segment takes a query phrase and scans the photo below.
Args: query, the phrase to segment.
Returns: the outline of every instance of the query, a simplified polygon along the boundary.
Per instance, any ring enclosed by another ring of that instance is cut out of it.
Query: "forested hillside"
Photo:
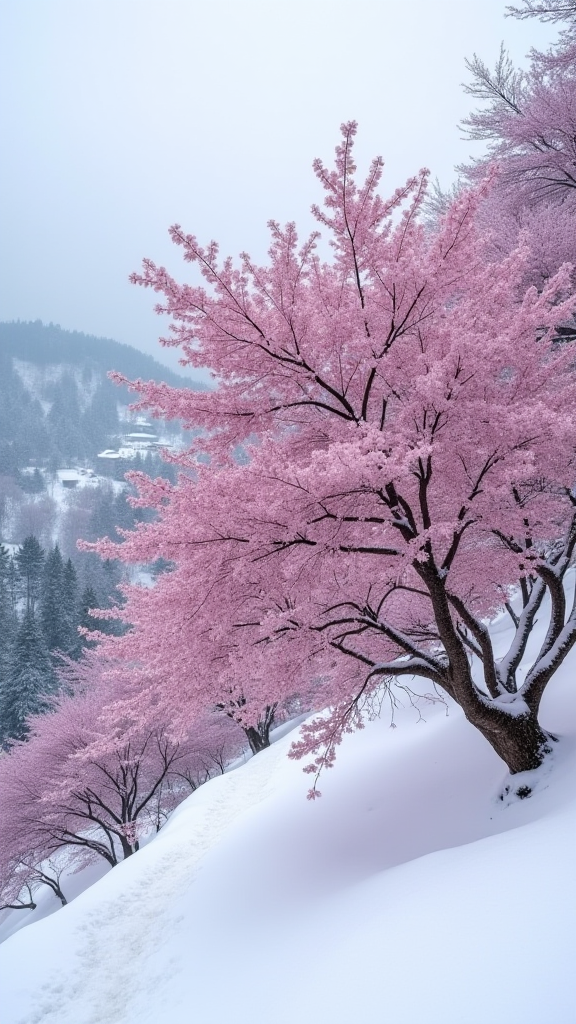
[[[150,515],[130,506],[124,474],[131,468],[175,480],[175,468],[163,461],[157,448],[120,449],[124,454],[113,459],[97,458],[102,449],[119,448],[126,433],[140,429],[127,412],[128,392],[109,381],[107,371],[114,368],[133,378],[162,373],[175,387],[193,387],[195,383],[177,375],[131,347],[36,322],[0,324],[0,748],[27,735],[26,717],[46,711],[60,687],[58,676],[62,654],[75,661],[94,644],[79,635],[79,626],[107,633],[116,631],[116,623],[92,617],[89,609],[114,607],[122,598],[116,586],[128,577],[117,560],[101,561],[96,555],[77,550],[78,539],[94,540],[105,535],[119,539],[117,528],[129,529]],[[171,431],[164,422],[155,428],[179,443],[179,423]]]
[[[0,352],[40,365],[65,363],[82,367],[87,365],[104,373],[114,369],[131,379],[139,377],[143,379],[161,379],[174,386],[189,387],[193,390],[207,390],[205,385],[190,378],[181,376],[148,355],[131,346],[106,338],[101,338],[75,331],[68,331],[55,324],[44,325],[40,320],[30,322],[0,322]]]
[[[92,464],[97,453],[115,442],[120,432],[118,403],[129,404],[127,388],[115,386],[107,377],[109,370],[116,370],[130,379],[161,379],[175,387],[203,390],[203,385],[188,378],[180,377],[148,356],[127,345],[74,332],[68,332],[53,324],[46,326],[38,321],[31,323],[0,323],[0,475],[18,476],[19,471],[31,465],[53,469],[70,465],[75,460],[87,460]],[[29,490],[39,486],[20,478],[18,483]]]

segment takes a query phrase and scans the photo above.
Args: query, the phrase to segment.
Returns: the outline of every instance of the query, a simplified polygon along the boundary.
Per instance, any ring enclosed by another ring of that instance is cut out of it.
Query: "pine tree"
[[[0,544],[0,615],[4,616],[4,608],[8,612],[12,613],[14,608],[14,602],[11,585],[11,576],[12,560],[8,550],[3,544]]]
[[[49,652],[59,652],[74,658],[79,656],[81,649],[77,629],[79,622],[80,611],[77,605],[78,587],[76,571],[70,559],[64,564],[58,544],[47,556],[42,577],[41,604],[41,621],[44,638]]]
[[[82,649],[82,645],[78,631],[80,612],[78,605],[78,578],[74,565],[69,557],[63,568],[62,610],[63,614],[63,625],[62,650],[72,658],[79,658]]]
[[[0,704],[0,734],[3,746],[9,745],[11,740],[25,739],[29,729],[26,721],[29,716],[45,712],[48,707],[47,697],[56,690],[56,683],[49,656],[40,627],[33,613],[27,609],[18,631],[12,655],[10,671],[1,695]]]
[[[17,626],[13,589],[11,585],[13,573],[13,563],[8,550],[0,544],[0,704],[9,678],[13,647]]]
[[[34,614],[36,603],[40,595],[40,588],[45,557],[45,553],[36,537],[31,535],[26,538],[15,556],[20,581],[23,587],[27,613]]]
[[[40,606],[42,630],[48,651],[52,652],[57,650],[62,651],[65,645],[65,628],[63,598],[64,566],[58,544],[47,554],[42,573]]]
[[[53,401],[47,420],[54,443],[64,460],[68,462],[74,458],[82,457],[86,450],[86,441],[81,428],[81,413],[76,382],[71,376],[66,375],[54,386]]]
[[[17,608],[20,580],[18,567],[14,557],[10,557],[5,578],[5,583],[9,600],[12,618],[15,624],[17,623]]]
[[[33,473],[23,472],[16,468],[14,475],[15,481],[22,491],[28,494],[39,494],[46,490],[44,478],[38,467],[35,467]]]
[[[91,514],[86,533],[87,539],[95,539],[100,537],[107,536],[116,539],[115,527],[116,523],[115,513],[114,494],[111,484],[106,486],[99,488],[94,506]]]
[[[120,433],[117,404],[118,395],[110,382],[106,380],[99,386],[95,392],[90,405],[83,415],[82,420],[82,430],[85,436],[96,451],[111,445],[112,441]]]

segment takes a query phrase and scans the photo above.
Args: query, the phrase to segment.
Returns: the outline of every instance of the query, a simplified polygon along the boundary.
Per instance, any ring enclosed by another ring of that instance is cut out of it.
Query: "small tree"
[[[98,713],[94,693],[81,696],[65,698],[57,711],[34,722],[34,734],[25,746],[15,748],[1,763],[3,816],[13,845],[17,834],[21,856],[26,856],[31,848],[39,849],[46,858],[62,848],[75,848],[86,855],[103,857],[111,867],[139,849],[139,839],[147,824],[147,809],[179,755],[177,746],[153,728],[122,740],[116,737],[108,742],[91,725]]]
[[[0,840],[0,897],[4,907],[33,906],[33,890],[45,884],[65,903],[59,879],[63,865],[79,868],[87,861],[101,857],[112,867],[138,850],[142,836],[160,827],[174,806],[239,752],[239,729],[224,728],[218,715],[204,720],[186,733],[169,732],[154,699],[135,687],[133,675],[128,668],[105,661],[96,653],[90,653],[79,663],[68,660],[63,671],[64,695],[48,714],[28,721],[29,741],[15,745],[0,761],[0,812],[3,824]]]
[[[347,124],[331,172],[318,160],[314,167],[325,193],[325,207],[312,209],[332,242],[332,260],[324,264],[315,253],[315,235],[300,247],[294,226],[273,224],[269,263],[261,268],[243,253],[239,268],[175,226],[171,236],[204,277],[204,286],[181,285],[149,260],[137,282],[165,296],[158,310],[174,318],[168,344],[180,344],[187,363],[211,366],[220,383],[217,391],[202,395],[145,382],[131,384],[152,414],[201,425],[205,433],[179,462],[196,468],[196,481],[181,478],[177,487],[139,477],[140,502],[156,508],[160,519],[127,536],[122,545],[99,544],[102,555],[136,561],[171,560],[177,567],[148,592],[131,590],[125,616],[135,627],[122,644],[161,666],[162,696],[174,706],[190,690],[214,702],[213,677],[227,678],[239,668],[249,688],[255,663],[257,683],[249,700],[255,711],[318,681],[325,703],[335,707],[334,736],[371,687],[420,675],[450,695],[514,773],[538,767],[551,745],[537,718],[542,694],[576,640],[576,604],[568,605],[565,582],[576,544],[575,425],[572,413],[576,396],[573,350],[553,343],[555,328],[571,316],[575,306],[570,268],[562,266],[540,291],[521,288],[529,255],[524,243],[503,258],[487,258],[489,240],[476,225],[477,211],[491,184],[458,195],[435,233],[427,233],[417,220],[427,186],[424,172],[386,202],[378,193],[382,162],[375,160],[363,185],[355,185],[352,150],[356,126]],[[504,657],[496,656],[485,619],[506,606],[515,637]],[[519,671],[537,615],[544,614],[544,597],[550,600],[546,638],[523,677]],[[239,444],[250,456],[244,466],[233,461]],[[307,750],[318,741],[311,730]]]
[[[67,865],[66,860],[60,857],[58,862],[55,858],[43,860],[41,855],[30,849],[24,856],[17,856],[11,860],[5,847],[0,849],[2,860],[0,864],[0,912],[4,910],[36,909],[35,895],[38,889],[49,888],[59,900],[62,906],[66,905],[67,901],[61,886],[62,875]]]

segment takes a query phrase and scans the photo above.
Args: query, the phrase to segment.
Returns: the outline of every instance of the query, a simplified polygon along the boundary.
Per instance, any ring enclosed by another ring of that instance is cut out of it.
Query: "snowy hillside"
[[[61,381],[63,377],[70,377],[75,383],[82,412],[89,406],[97,386],[97,379],[93,376],[88,379],[83,379],[82,368],[69,364],[63,363],[43,365],[25,361],[14,357],[13,362],[14,369],[32,398],[38,398],[45,413],[49,412],[52,403],[42,399],[48,386]]]
[[[243,766],[207,783],[180,807],[154,841],[105,876],[65,908],[17,932],[0,947],[3,1024],[286,1024],[299,1020],[304,1024],[484,1024],[572,1024],[576,1018],[573,966],[576,895],[576,713],[572,691],[576,660],[572,655],[550,687],[542,714],[543,725],[561,736],[551,773],[544,772],[530,799],[509,804],[497,798],[507,777],[505,767],[455,706],[429,705],[421,722],[410,708],[402,710],[392,731],[386,714],[346,740],[333,770],[322,777],[322,800],[307,802],[308,777],[286,757],[293,732]],[[492,629],[504,639],[507,623],[501,618]]]

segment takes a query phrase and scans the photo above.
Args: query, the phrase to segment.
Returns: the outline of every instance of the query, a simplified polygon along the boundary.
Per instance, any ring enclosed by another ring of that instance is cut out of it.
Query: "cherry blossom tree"
[[[101,857],[112,867],[138,850],[142,836],[161,827],[171,810],[196,787],[225,766],[241,750],[241,730],[230,727],[224,735],[220,719],[203,723],[194,736],[169,733],[153,700],[147,705],[145,692],[138,691],[138,722],[130,710],[130,670],[104,660],[97,652],[90,652],[81,663],[69,661],[62,675],[68,695],[61,698],[49,714],[29,721],[30,739],[16,746],[0,760],[0,810],[3,824],[0,842],[0,909],[35,908],[34,891],[46,885],[65,903],[60,881],[63,868],[80,869],[86,862]],[[122,702],[122,715],[118,714],[114,699]]]
[[[464,89],[482,104],[464,122],[468,137],[487,143],[487,154],[472,164],[461,167],[462,180],[479,181],[485,173],[490,161],[497,161],[498,175],[483,204],[480,216],[492,236],[490,249],[497,259],[512,251],[522,238],[531,250],[523,281],[525,287],[534,284],[539,290],[563,262],[576,263],[576,235],[574,229],[576,214],[575,140],[576,134],[576,7],[572,2],[525,0],[522,7],[508,7],[509,14],[517,18],[539,17],[543,21],[565,24],[557,41],[545,54],[532,48],[528,70],[515,68],[503,46],[493,71],[476,55],[467,64],[473,80]],[[439,190],[429,205],[432,218],[447,205],[448,197]],[[576,327],[572,318],[559,327],[558,336],[576,336]]]
[[[24,853],[16,854],[13,859],[6,857],[4,848],[2,851],[3,856],[0,866],[0,911],[25,909],[34,910],[37,906],[35,899],[37,891],[43,888],[50,889],[63,906],[68,903],[61,886],[62,875],[67,865],[67,860],[61,857],[44,859],[41,852],[29,849]]]
[[[126,707],[137,722],[149,713],[143,695],[150,704],[159,699],[165,720],[181,732],[191,731],[198,750],[206,750],[205,763],[212,763],[223,743],[227,752],[238,728],[254,754],[268,746],[273,725],[310,706],[309,685],[303,680],[296,693],[292,687],[273,697],[267,658],[260,646],[244,648],[235,641],[236,625],[227,616],[233,617],[242,604],[242,584],[231,579],[227,546],[186,547],[179,516],[188,517],[197,494],[195,482],[185,476],[177,488],[160,479],[154,483],[141,473],[132,476],[141,489],[140,502],[153,503],[153,490],[161,506],[171,492],[171,516],[162,522],[167,531],[157,548],[158,532],[153,523],[133,534],[126,532],[121,554],[123,560],[146,561],[147,551],[173,549],[168,530],[174,528],[180,565],[159,577],[154,586],[122,585],[126,603],[110,611],[99,611],[97,615],[124,620],[130,627],[119,636],[108,636],[95,630],[88,634],[104,654],[132,667],[133,684],[128,705],[120,699],[113,703],[113,714]],[[197,600],[206,613],[194,616],[194,587],[198,587]],[[104,541],[84,546],[108,551],[110,542]],[[216,502],[228,502],[228,494],[213,496]],[[221,587],[226,588],[227,600],[222,602]],[[155,629],[148,627],[154,619]]]
[[[434,234],[425,230],[418,217],[427,190],[423,171],[386,201],[378,194],[383,162],[375,159],[364,183],[356,185],[353,146],[356,125],[344,125],[333,171],[316,160],[314,169],[325,193],[324,207],[312,207],[333,248],[328,263],[315,253],[316,234],[300,245],[294,225],[272,224],[268,265],[258,267],[245,252],[237,265],[219,258],[216,242],[204,247],[177,226],[170,231],[188,263],[200,269],[204,284],[180,284],[149,260],[135,281],[164,296],[156,310],[173,318],[165,344],[180,345],[186,363],[212,366],[219,388],[203,395],[141,380],[129,385],[141,395],[138,408],[204,428],[190,452],[173,458],[186,470],[177,485],[132,474],[141,505],[156,508],[158,519],[127,532],[121,546],[104,539],[97,545],[101,555],[140,562],[162,557],[176,566],[151,589],[131,587],[123,615],[134,628],[117,642],[123,656],[152,666],[166,708],[192,717],[231,693],[243,698],[246,721],[271,704],[305,693],[310,707],[332,707],[331,718],[309,728],[297,753],[306,753],[350,727],[366,694],[421,678],[453,699],[515,774],[538,767],[553,743],[537,720],[544,690],[576,640],[576,604],[568,602],[566,581],[576,542],[574,352],[552,339],[576,307],[570,266],[560,266],[540,290],[522,285],[530,255],[525,241],[499,259],[488,257],[490,240],[478,226],[478,209],[493,186],[490,180],[457,196]],[[486,622],[492,614],[507,608],[515,636],[505,656],[496,656]],[[547,637],[526,668],[527,645],[537,616],[548,615]]]
[[[506,9],[510,16],[523,20],[536,17],[545,22],[559,24],[564,23],[557,43],[545,53],[533,49],[531,53],[532,59],[544,70],[560,70],[565,68],[574,71],[574,65],[576,58],[576,3],[572,0],[522,0],[522,7],[510,6]]]
[[[87,644],[98,643],[101,652],[125,666],[131,666],[134,696],[126,703],[114,701],[114,710],[127,707],[136,720],[149,714],[141,696],[148,693],[151,704],[161,692],[162,713],[165,721],[186,734],[191,729],[196,747],[208,750],[207,761],[214,762],[214,751],[223,745],[227,753],[231,744],[240,747],[234,726],[242,730],[253,754],[269,746],[271,729],[295,711],[300,713],[303,690],[297,696],[291,692],[269,699],[269,667],[260,650],[249,650],[248,665],[240,664],[240,652],[230,636],[233,627],[224,623],[225,608],[205,603],[209,618],[206,629],[199,628],[183,595],[183,589],[190,595],[192,584],[188,574],[200,572],[206,580],[216,577],[221,585],[230,576],[226,546],[207,552],[207,559],[174,569],[160,576],[153,587],[125,584],[120,588],[127,602],[111,610],[92,610],[95,628],[85,632]],[[147,554],[165,549],[166,544],[174,550],[167,534],[161,542],[154,524],[149,523],[136,533],[125,531],[117,554],[115,542],[80,543],[87,550],[114,551],[114,557],[137,564],[148,561]],[[155,500],[161,507],[171,494],[173,513],[176,501],[182,499],[182,514],[188,516],[190,496],[195,493],[195,484],[189,476],[183,477],[181,490],[161,478],[154,482],[140,472],[129,475],[140,488],[140,495],[133,503],[154,507]],[[103,620],[121,620],[128,628],[118,636],[104,634],[95,625]],[[178,556],[182,555],[182,534],[174,519]],[[231,583],[229,579],[229,608],[233,607]],[[157,622],[154,630],[146,628],[152,617]]]
[[[516,212],[527,203],[531,205],[546,203],[557,206],[568,203],[574,217],[576,198],[576,4],[563,2],[541,3],[527,1],[522,8],[508,8],[515,17],[540,16],[543,20],[567,23],[557,44],[544,54],[532,49],[529,68],[525,71],[515,68],[503,45],[493,71],[476,53],[466,64],[473,78],[464,90],[483,104],[462,123],[469,138],[487,143],[489,159],[500,162],[500,187]],[[461,168],[470,177],[478,179],[485,171],[486,157],[471,167]]]

